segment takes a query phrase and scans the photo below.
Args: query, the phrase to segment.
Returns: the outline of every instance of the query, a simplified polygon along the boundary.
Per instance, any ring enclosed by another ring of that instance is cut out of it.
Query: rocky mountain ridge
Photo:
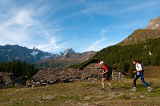
[[[121,42],[118,44],[123,46],[125,45],[136,44],[143,42],[146,42],[144,41],[151,39],[155,39],[160,38],[160,17],[153,19],[149,22],[148,26],[144,29],[139,29],[135,31],[129,36]]]
[[[24,61],[29,63],[33,63],[46,58],[52,57],[56,57],[56,54],[53,54],[46,52],[40,50],[35,48],[31,49],[28,49],[28,48],[17,45],[3,45],[5,46],[0,46],[0,62],[5,62],[18,60],[19,61]]]

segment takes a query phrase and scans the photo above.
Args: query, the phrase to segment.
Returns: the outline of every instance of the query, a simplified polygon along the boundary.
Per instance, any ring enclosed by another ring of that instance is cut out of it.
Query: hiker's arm
[[[108,72],[108,70],[103,70],[101,74],[109,73]]]

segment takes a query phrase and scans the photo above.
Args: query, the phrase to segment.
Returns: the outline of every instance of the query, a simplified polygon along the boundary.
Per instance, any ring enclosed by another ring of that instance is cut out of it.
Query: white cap
[[[101,65],[104,64],[103,60],[102,62],[101,60],[99,64]]]

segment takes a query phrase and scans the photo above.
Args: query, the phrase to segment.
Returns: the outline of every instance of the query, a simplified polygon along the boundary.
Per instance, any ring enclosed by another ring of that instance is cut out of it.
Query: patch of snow
[[[38,55],[39,52],[37,51],[32,51],[34,52],[30,53],[33,57],[34,56]]]

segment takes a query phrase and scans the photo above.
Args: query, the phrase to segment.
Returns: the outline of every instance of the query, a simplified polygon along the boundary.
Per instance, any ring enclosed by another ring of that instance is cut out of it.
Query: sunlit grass
[[[147,77],[146,80],[147,81],[151,82],[153,88],[154,88],[152,92],[148,92],[146,88],[142,85],[140,80],[137,81],[137,90],[138,91],[134,92],[131,91],[132,79],[127,79],[119,81],[112,81],[112,89],[109,89],[107,86],[105,90],[101,89],[100,81],[91,82],[87,81],[76,82],[70,83],[61,83],[49,86],[32,88],[16,88],[0,89],[0,106],[160,106],[160,81],[158,76],[155,77]],[[159,72],[156,73],[159,74]]]

